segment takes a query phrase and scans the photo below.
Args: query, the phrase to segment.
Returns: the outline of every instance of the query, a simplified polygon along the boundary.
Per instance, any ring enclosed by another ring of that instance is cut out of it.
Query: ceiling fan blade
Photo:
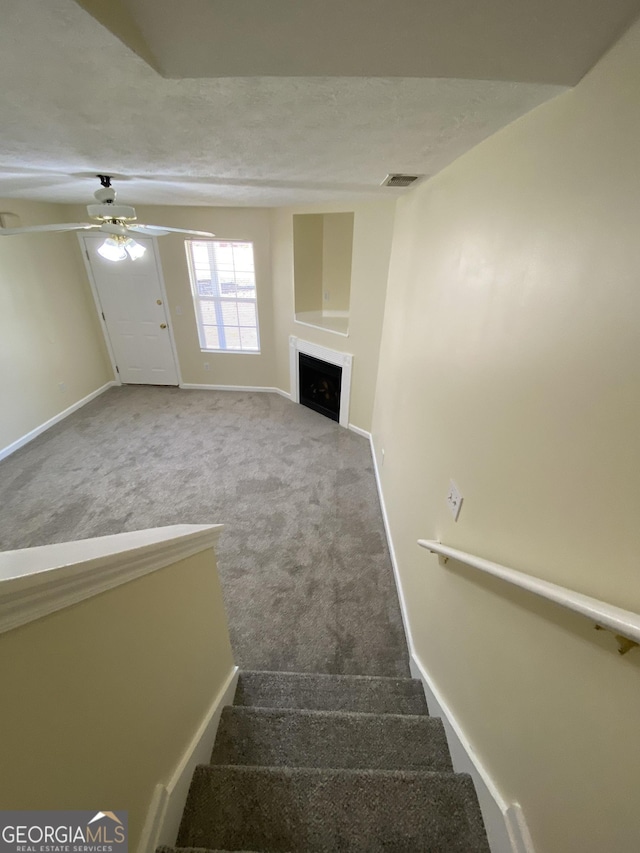
[[[171,232],[167,229],[153,226],[139,225],[136,224],[128,226],[128,230],[141,235],[152,236],[164,236]]]
[[[134,231],[152,236],[161,236],[161,234],[176,233],[180,233],[200,237],[214,237],[215,234],[208,232],[162,226],[136,224],[128,226],[128,230]]]
[[[96,225],[85,223],[63,223],[59,224],[51,224],[45,225],[27,226],[15,228],[0,228],[0,236],[5,236],[28,233],[45,232],[60,232],[82,230],[90,230],[100,227]]]

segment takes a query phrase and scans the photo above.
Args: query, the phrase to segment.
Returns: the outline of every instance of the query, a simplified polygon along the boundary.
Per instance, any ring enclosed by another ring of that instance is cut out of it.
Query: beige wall
[[[619,658],[613,638],[594,631],[590,622],[452,563],[445,567],[415,544],[418,538],[431,538],[640,612],[639,554],[640,386],[640,26],[636,26],[573,91],[540,108],[494,136],[398,203],[373,431],[383,488],[417,652],[505,797],[522,803],[538,853],[632,853],[640,848],[637,783],[640,754],[637,713],[640,702],[640,649]],[[453,523],[444,501],[451,476],[465,495],[459,522]]]
[[[94,809],[108,807],[129,812],[130,850],[135,851],[155,784],[168,781],[231,670],[233,664],[213,551],[209,550],[0,636],[0,678],[3,700],[0,704],[1,753],[0,800],[4,809]]]
[[[319,214],[302,214],[293,217],[293,245],[294,267],[295,297],[295,313],[322,310],[323,265],[323,216]]]
[[[272,210],[272,231],[274,326],[277,349],[276,359],[277,387],[289,391],[289,335],[354,355],[353,367],[350,422],[366,431],[370,429],[377,372],[379,345],[384,309],[388,268],[395,211],[395,200],[382,202],[317,206],[312,208],[284,208]],[[295,323],[294,318],[293,255],[293,213],[318,213],[351,211],[355,213],[354,223],[349,337]]]
[[[76,236],[70,233],[0,236],[0,444],[1,450],[75,403],[113,378],[99,330],[91,293],[82,266]],[[18,214],[23,226],[64,221],[69,218],[61,205],[0,199],[0,210]],[[58,385],[63,382],[66,387],[62,391]]]
[[[354,355],[350,422],[366,430],[370,429],[395,208],[395,200],[352,205],[328,205],[323,207],[270,209],[136,206],[139,220],[148,223],[212,231],[217,237],[254,241],[261,343],[261,354],[220,354],[200,351],[183,239],[180,235],[168,235],[157,239],[183,382],[197,384],[275,387],[289,391],[289,353],[288,338],[290,334]],[[349,337],[294,323],[293,213],[341,213],[355,211],[350,302]],[[65,218],[84,220],[84,208],[67,205]]]
[[[273,333],[273,321],[269,219],[269,210],[253,208],[221,208],[136,205],[136,212],[140,222],[213,232],[219,238],[253,242],[256,273],[261,352],[257,354],[201,352],[196,322],[185,249],[185,236],[178,234],[165,235],[157,240],[183,383],[219,385],[260,386],[271,387],[275,385],[275,345]],[[69,216],[86,219],[86,210],[81,207],[69,207]],[[126,202],[126,191],[121,188],[119,200]],[[205,362],[209,364],[209,370],[204,369]]]
[[[323,216],[323,248],[322,271],[322,309],[332,311],[348,311],[350,306],[350,294],[352,263],[353,231],[354,216],[350,213],[328,213]]]

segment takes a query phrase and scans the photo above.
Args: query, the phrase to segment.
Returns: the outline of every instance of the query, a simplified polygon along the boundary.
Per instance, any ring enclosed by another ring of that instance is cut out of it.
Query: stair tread
[[[177,847],[161,846],[156,848],[155,853],[260,853],[260,851],[250,851],[246,850],[238,851],[227,851],[218,849],[187,847]]]
[[[228,851],[217,849],[186,847],[177,847],[161,846],[156,848],[155,853],[259,853],[259,851],[250,851],[246,850],[240,851]]]
[[[442,720],[423,715],[374,714],[357,712],[227,706],[223,711],[211,760],[215,764],[372,769],[425,769],[453,771]]]
[[[241,671],[233,705],[266,707],[299,708],[313,710],[342,710],[360,712],[429,715],[421,683],[415,679],[370,676],[254,671]]]
[[[317,853],[339,850],[349,853],[375,853],[389,851],[423,853],[488,853],[488,846],[472,781],[466,774],[409,770],[344,770],[201,765],[196,769],[178,838],[178,845],[219,849],[266,849],[275,853],[285,851]]]

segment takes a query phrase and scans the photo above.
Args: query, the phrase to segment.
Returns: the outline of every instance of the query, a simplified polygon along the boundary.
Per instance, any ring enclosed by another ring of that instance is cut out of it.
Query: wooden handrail
[[[620,608],[602,601],[511,568],[445,545],[435,540],[421,540],[417,544],[431,552],[460,562],[503,580],[587,617],[595,622],[597,628],[612,631],[618,640],[620,654],[624,654],[633,647],[640,644],[640,614]]]

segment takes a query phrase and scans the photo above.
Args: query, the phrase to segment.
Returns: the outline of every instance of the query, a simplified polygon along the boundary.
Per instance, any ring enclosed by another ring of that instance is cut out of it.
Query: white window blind
[[[210,351],[260,352],[253,246],[251,242],[216,240],[185,240],[201,348]]]

